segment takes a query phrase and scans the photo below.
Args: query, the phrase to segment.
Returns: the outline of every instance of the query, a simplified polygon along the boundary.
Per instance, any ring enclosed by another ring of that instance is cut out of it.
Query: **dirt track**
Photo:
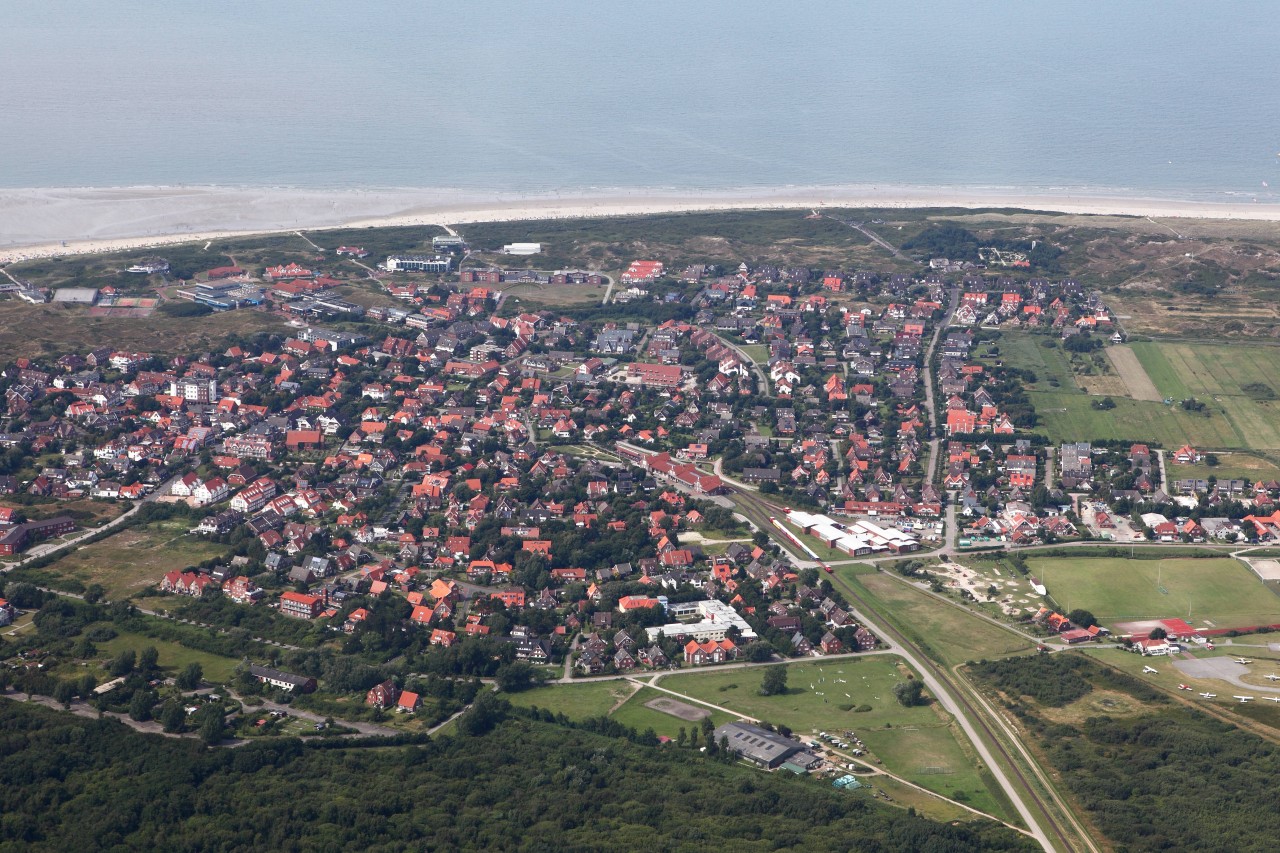
[[[1141,364],[1133,350],[1129,346],[1120,345],[1107,347],[1105,351],[1128,391],[1128,395],[1136,400],[1161,402],[1163,398]]]

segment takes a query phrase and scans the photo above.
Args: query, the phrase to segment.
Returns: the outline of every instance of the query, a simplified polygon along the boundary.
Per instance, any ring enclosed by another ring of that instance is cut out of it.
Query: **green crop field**
[[[1228,628],[1280,622],[1280,597],[1239,562],[1230,558],[1135,560],[1120,558],[1028,558],[1031,574],[1039,578],[1062,609],[1082,608],[1093,612],[1104,624],[1117,620],[1171,618],[1187,618],[1189,604],[1192,624],[1196,626]],[[1163,586],[1167,593],[1160,593],[1158,586]]]
[[[1246,386],[1265,386],[1280,395],[1280,348],[1261,346],[1235,346],[1160,342],[1135,344],[1133,348],[1148,374],[1162,394],[1180,401],[1192,397],[1222,411],[1240,438],[1232,443],[1199,442],[1207,446],[1270,449],[1280,448],[1280,401],[1259,399],[1246,392]]]
[[[225,547],[188,534],[189,521],[173,520],[127,528],[104,539],[85,546],[56,561],[43,571],[75,579],[88,586],[95,583],[104,586],[108,599],[116,600],[144,590],[155,588],[167,572],[196,564],[225,552]]]
[[[1004,814],[969,755],[969,747],[948,715],[935,705],[907,708],[898,703],[892,692],[895,684],[905,679],[908,671],[903,661],[895,655],[870,655],[866,657],[808,661],[788,664],[788,693],[778,696],[761,696],[759,690],[764,668],[719,671],[707,670],[666,677],[660,683],[664,688],[736,711],[744,715],[788,726],[802,738],[818,731],[854,731],[887,768],[931,790],[950,797],[960,794],[971,806],[996,815]],[[841,705],[858,706],[870,705],[869,711],[842,710]]]
[[[1202,447],[1244,447],[1244,438],[1221,411],[1213,411],[1208,417],[1156,402],[1137,401],[1120,397],[1113,398],[1116,408],[1102,411],[1093,409],[1091,403],[1098,398],[1078,393],[1045,393],[1033,392],[1029,395],[1040,420],[1039,430],[1055,443],[1082,440],[1113,439],[1160,442],[1166,447],[1176,448],[1187,443]]]

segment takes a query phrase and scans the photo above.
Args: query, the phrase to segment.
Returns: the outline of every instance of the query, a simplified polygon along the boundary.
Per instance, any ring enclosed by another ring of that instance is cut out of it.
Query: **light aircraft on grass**
[[[1240,704],[1244,704],[1248,702],[1248,701],[1252,701],[1255,697],[1251,696],[1247,696],[1233,695],[1232,699],[1233,698],[1239,700]]]
[[[1158,674],[1158,670],[1152,667],[1148,666],[1143,666],[1143,674]]]
[[[1217,697],[1217,694],[1210,693],[1204,692],[1199,694],[1201,697],[1207,699],[1212,699]]]
[[[1280,704],[1280,697],[1267,696],[1262,698],[1266,700],[1272,701]]]
[[[1178,686],[1178,689],[1188,691],[1193,690],[1190,686],[1184,683],[1180,683]]]
[[[1270,674],[1263,676],[1268,680],[1273,682],[1280,681],[1280,675],[1273,674]]]
[[[1242,665],[1247,665],[1253,663],[1253,661],[1249,659],[1245,659],[1241,657],[1233,658],[1233,661]]]

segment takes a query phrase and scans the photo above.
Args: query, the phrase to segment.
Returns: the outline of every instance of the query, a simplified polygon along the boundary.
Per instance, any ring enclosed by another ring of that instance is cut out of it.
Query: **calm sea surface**
[[[478,192],[554,193],[613,188],[696,190],[861,184],[1089,191],[1191,198],[1276,200],[1262,182],[1280,188],[1280,69],[1275,5],[1267,2],[756,2],[553,0],[549,2],[334,2],[0,0],[0,187],[37,187],[208,184],[263,186],[452,188]]]

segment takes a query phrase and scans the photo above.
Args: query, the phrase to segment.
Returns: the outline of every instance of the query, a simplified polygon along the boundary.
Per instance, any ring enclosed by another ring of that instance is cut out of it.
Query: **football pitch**
[[[1105,626],[1119,620],[1184,618],[1194,626],[1206,628],[1233,628],[1280,622],[1280,597],[1234,558],[1180,558],[1149,560],[1114,558],[1031,558],[1027,561],[1032,575],[1039,578],[1062,610],[1089,609]]]

